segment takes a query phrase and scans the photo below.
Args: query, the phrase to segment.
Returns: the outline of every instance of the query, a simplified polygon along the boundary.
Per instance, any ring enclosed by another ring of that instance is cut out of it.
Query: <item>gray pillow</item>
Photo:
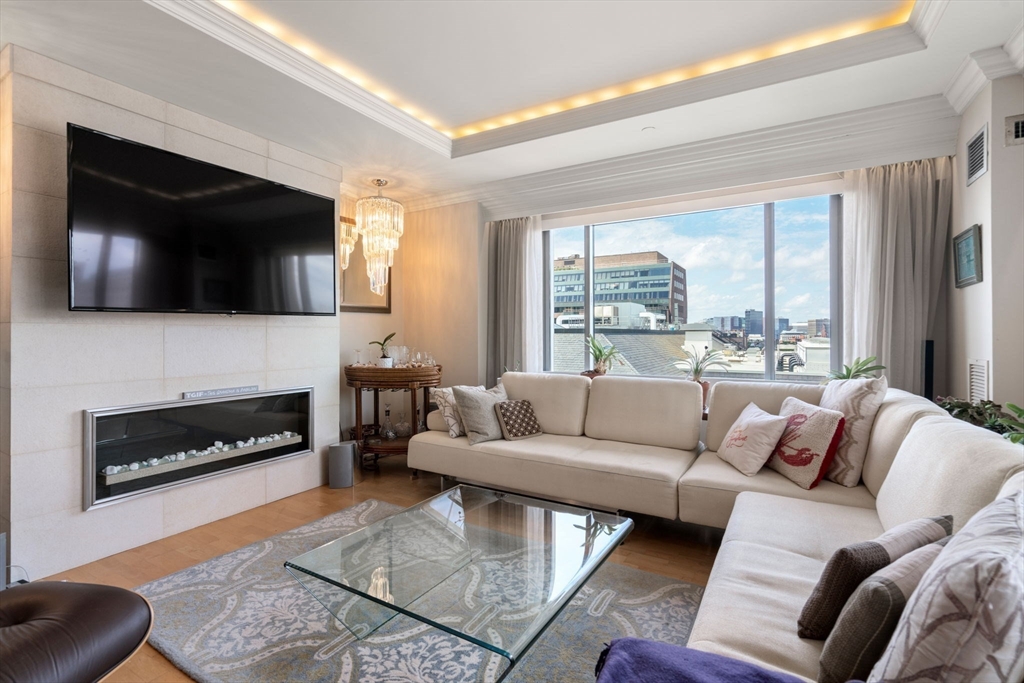
[[[484,392],[477,388],[459,386],[453,387],[455,401],[469,441],[471,445],[488,441],[499,440],[503,438],[500,424],[496,414],[495,407],[497,403],[507,400],[506,392],[501,384]]]

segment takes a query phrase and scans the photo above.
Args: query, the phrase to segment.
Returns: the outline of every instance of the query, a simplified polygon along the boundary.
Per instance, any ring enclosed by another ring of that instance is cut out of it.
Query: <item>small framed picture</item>
[[[955,271],[955,288],[963,288],[981,282],[983,278],[982,266],[981,225],[976,223],[953,238],[953,251]]]

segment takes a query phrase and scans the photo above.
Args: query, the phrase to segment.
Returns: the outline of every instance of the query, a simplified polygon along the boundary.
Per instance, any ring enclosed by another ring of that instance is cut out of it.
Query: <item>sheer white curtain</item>
[[[843,235],[843,353],[846,364],[856,357],[878,356],[878,363],[885,365],[890,386],[917,393],[923,390],[922,360],[924,340],[932,338],[938,304],[951,216],[952,188],[952,166],[950,157],[944,157],[846,172],[845,179]]]
[[[489,285],[487,379],[488,383],[495,381],[505,369],[534,372],[543,370],[543,277],[541,221],[539,215],[488,222],[487,229],[489,240]]]

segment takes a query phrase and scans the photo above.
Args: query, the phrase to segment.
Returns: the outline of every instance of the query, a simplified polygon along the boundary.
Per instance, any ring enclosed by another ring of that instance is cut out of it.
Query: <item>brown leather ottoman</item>
[[[88,683],[100,680],[130,657],[147,640],[153,621],[152,609],[144,597],[125,589],[104,585],[41,581],[16,586],[0,592],[0,683]]]

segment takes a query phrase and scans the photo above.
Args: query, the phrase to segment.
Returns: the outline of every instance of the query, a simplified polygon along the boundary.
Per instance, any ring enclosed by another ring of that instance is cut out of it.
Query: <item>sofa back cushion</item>
[[[898,450],[915,422],[923,417],[935,415],[944,416],[948,414],[929,400],[902,390],[889,389],[875,416],[873,425],[868,441],[862,476],[863,482],[872,494],[877,497]]]
[[[583,436],[591,384],[591,380],[585,376],[539,373],[505,372],[501,378],[509,400],[525,400],[530,402],[543,433],[568,436]]]
[[[700,385],[689,380],[660,378],[600,376],[592,381],[585,434],[591,438],[688,450],[696,449],[699,442],[702,405],[702,391]]]
[[[768,413],[778,415],[784,400],[791,396],[813,405],[818,405],[824,390],[823,386],[786,383],[742,382],[718,381],[712,387],[709,398],[709,413],[706,436],[706,445],[709,450],[717,452],[730,428],[747,405],[752,402]]]
[[[976,513],[995,499],[1007,481],[1024,469],[1020,447],[994,433],[948,416],[928,416],[920,419],[914,424],[903,442],[879,491],[876,502],[879,518],[885,530],[920,517],[952,514],[955,533]]]

